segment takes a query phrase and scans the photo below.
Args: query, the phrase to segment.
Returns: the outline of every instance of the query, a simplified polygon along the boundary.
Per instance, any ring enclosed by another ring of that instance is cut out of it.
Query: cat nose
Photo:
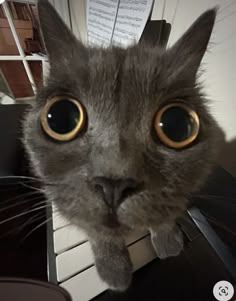
[[[125,199],[126,197],[131,195],[137,192],[138,188],[139,187],[138,182],[131,178],[115,180],[104,177],[97,177],[93,179],[93,184],[96,190],[101,192],[102,193],[103,199],[107,206],[112,209],[116,209]]]

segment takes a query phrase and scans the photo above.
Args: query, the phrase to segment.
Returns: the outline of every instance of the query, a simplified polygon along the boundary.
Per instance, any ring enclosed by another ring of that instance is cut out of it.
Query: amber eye
[[[85,110],[78,100],[62,96],[58,96],[50,99],[48,101],[41,113],[41,124],[43,129],[47,135],[56,140],[63,141],[68,141],[72,140],[75,136],[79,134],[83,128],[85,124],[86,116]]]
[[[156,114],[154,122],[154,126],[157,134],[160,140],[168,147],[178,149],[183,148],[187,146],[193,142],[197,137],[199,132],[200,124],[198,116],[196,112],[191,109],[186,105],[181,103],[173,103],[163,107]]]

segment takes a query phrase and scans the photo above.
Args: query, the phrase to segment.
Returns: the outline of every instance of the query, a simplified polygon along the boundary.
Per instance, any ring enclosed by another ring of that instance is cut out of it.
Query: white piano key
[[[78,301],[76,300],[84,301],[88,301],[98,295],[104,291],[108,288],[106,284],[100,279],[96,270],[95,266],[94,266],[82,272],[68,280],[62,283],[61,282],[61,286],[65,288],[71,295],[73,301]],[[146,236],[129,247],[129,251],[133,265],[135,271],[155,259],[156,255],[150,241],[150,236]]]
[[[92,265],[94,262],[93,254],[91,248],[90,244],[91,243],[87,242],[81,245],[61,254],[56,257],[57,273],[57,278],[59,282],[63,281],[68,278],[85,269]]]
[[[89,242],[82,243],[86,238],[85,234],[81,230],[77,230],[74,227],[74,232],[79,231],[79,237],[81,244],[63,253],[61,253],[56,257],[57,267],[57,276],[59,282],[63,281],[68,278],[85,269],[94,263],[93,255],[91,249]],[[70,242],[66,240],[66,231],[67,227],[60,230],[54,231],[54,247],[58,249],[62,248],[66,248],[66,242]],[[141,234],[137,232],[133,232],[133,233],[129,235],[126,239],[127,245],[131,243],[136,241],[148,233],[144,232]],[[72,235],[71,238],[71,243],[76,242],[76,237]],[[57,233],[62,234],[56,237],[56,236]]]
[[[144,230],[142,231],[133,231],[128,234],[125,238],[125,243],[127,246],[136,241],[147,235],[148,235],[148,231]]]
[[[69,225],[55,231],[54,232],[53,237],[54,235],[54,250],[56,254],[62,253],[63,252],[75,246],[85,242],[86,240],[87,242],[87,236],[85,232],[74,225]]]
[[[76,276],[65,282],[60,284],[60,286],[61,286],[67,290],[71,295],[73,301],[86,301],[90,300],[96,296],[103,292],[108,288],[106,284],[100,279],[96,270],[95,266],[94,266],[90,268],[81,273]]]
[[[70,221],[64,217],[58,212],[57,211],[52,214],[53,226],[53,230],[56,230],[64,227],[70,224]]]
[[[131,259],[133,263],[134,271],[138,270],[139,269],[153,260],[157,257],[155,252],[152,246],[150,238],[150,235],[149,235],[140,240],[133,244],[128,248],[130,256]]]
[[[54,214],[57,210],[57,207],[53,201],[52,203],[52,211]]]
[[[86,241],[87,241],[87,237],[85,232],[81,229],[74,225],[68,225],[55,231],[54,232],[54,250],[56,254],[62,253],[63,252],[69,249]],[[148,234],[148,232],[146,231],[138,232],[140,231],[133,231],[125,237],[125,241],[126,245],[128,245],[133,242]]]

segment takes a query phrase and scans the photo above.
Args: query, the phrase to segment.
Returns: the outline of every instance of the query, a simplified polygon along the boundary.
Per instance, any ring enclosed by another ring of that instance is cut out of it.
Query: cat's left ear
[[[45,45],[49,58],[52,67],[59,64],[64,63],[71,59],[75,56],[81,60],[83,61],[86,59],[87,55],[86,47],[83,46],[81,42],[79,42],[69,29],[64,23],[61,18],[55,10],[48,0],[38,0],[38,11],[41,28]]]
[[[196,76],[198,70],[202,59],[206,51],[208,44],[213,28],[215,21],[217,11],[217,7],[213,9],[209,10],[202,14],[176,43],[174,46],[167,51],[167,57],[173,73],[175,76],[179,76],[194,80]]]

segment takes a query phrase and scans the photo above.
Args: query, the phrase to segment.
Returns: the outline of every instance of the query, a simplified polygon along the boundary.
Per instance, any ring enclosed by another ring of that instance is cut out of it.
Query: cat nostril
[[[97,184],[94,185],[95,190],[103,193],[103,187],[101,185]]]
[[[114,190],[111,184],[110,186],[108,183],[104,182],[104,180],[102,181],[99,180],[99,184],[95,184],[94,186],[96,191],[101,194],[102,194],[102,197],[106,203],[112,202],[111,201],[111,199],[113,199]]]
[[[122,195],[122,196],[124,199],[128,197],[137,192],[137,191],[136,187],[131,187],[133,188],[127,188],[123,190]]]
[[[125,179],[115,180],[103,177],[97,177],[93,179],[93,184],[96,191],[103,194],[102,195],[103,199],[107,206],[111,208],[116,208],[129,196],[137,192],[138,184],[135,180],[131,179]]]

